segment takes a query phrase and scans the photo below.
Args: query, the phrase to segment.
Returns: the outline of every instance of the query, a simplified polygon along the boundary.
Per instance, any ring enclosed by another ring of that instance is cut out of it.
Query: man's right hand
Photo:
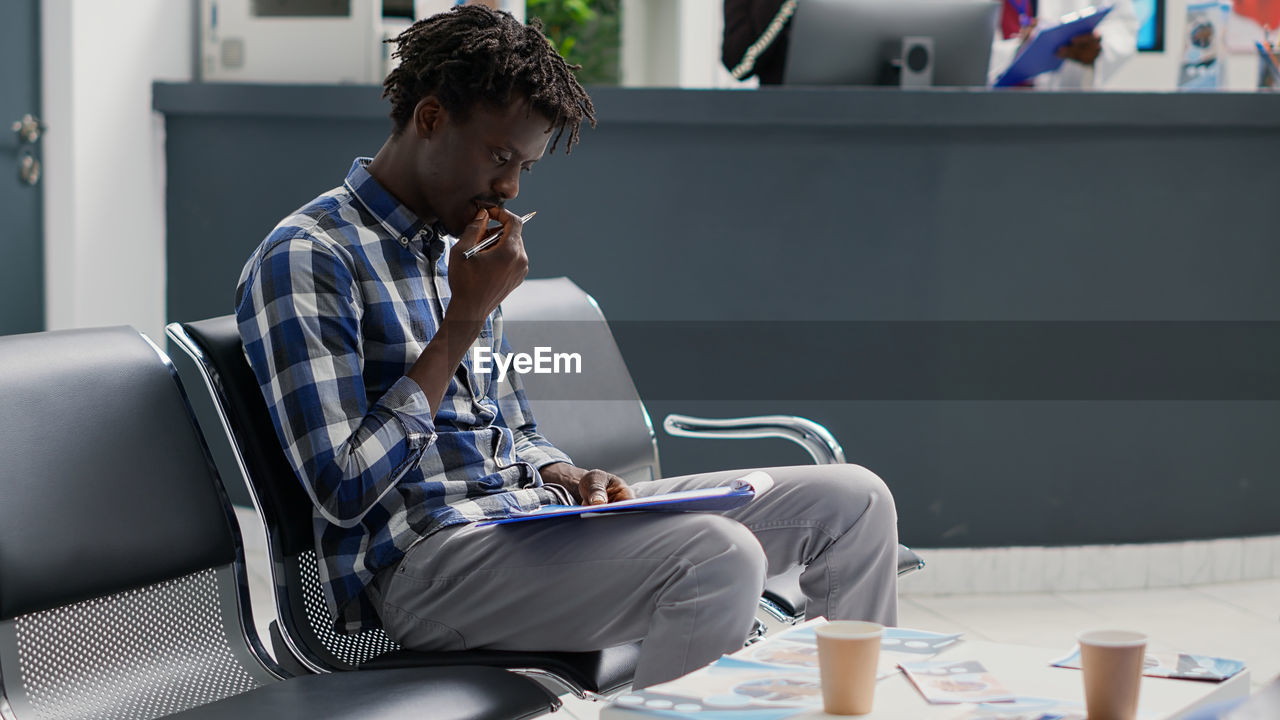
[[[518,216],[503,208],[490,208],[476,215],[450,253],[448,277],[451,295],[446,317],[449,321],[481,322],[496,309],[505,297],[522,283],[528,272],[528,258],[522,242],[522,222]],[[501,223],[502,236],[495,244],[470,258],[462,254],[492,232],[486,228],[491,219]]]
[[[521,222],[518,216],[496,207],[478,213],[450,252],[448,278],[451,294],[444,321],[406,375],[417,383],[425,395],[433,415],[438,412],[446,390],[466,352],[479,335],[486,317],[496,309],[503,299],[522,282],[528,272],[528,261],[521,238]],[[496,244],[468,259],[462,254],[490,233],[485,230],[491,217],[503,224],[503,235]]]

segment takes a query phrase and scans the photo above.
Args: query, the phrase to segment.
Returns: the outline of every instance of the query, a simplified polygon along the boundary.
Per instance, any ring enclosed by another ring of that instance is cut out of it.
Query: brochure
[[[1224,82],[1226,51],[1224,37],[1232,5],[1224,0],[1205,0],[1197,2],[1191,2],[1186,5],[1186,18],[1183,41],[1183,55],[1179,68],[1177,85],[1180,90],[1212,90],[1220,88]]]
[[[993,703],[982,703],[975,705],[967,705],[948,716],[946,720],[1087,720],[1086,710],[1082,703],[1043,697],[1017,696],[1012,701]]]
[[[716,661],[715,665],[722,668],[733,667],[747,669],[771,668],[776,670],[792,672],[799,671],[818,672],[818,657],[814,627],[827,621],[816,619],[801,624],[765,642],[757,643]],[[877,670],[877,680],[900,672],[900,663],[930,658],[961,640],[962,633],[947,634],[904,628],[889,627],[884,630],[881,641],[881,648]]]
[[[931,661],[902,663],[902,669],[928,702],[935,704],[954,703],[983,703],[1013,701],[1015,696],[978,661]]]
[[[1237,660],[1200,655],[1195,655],[1180,653],[1148,653],[1145,657],[1143,674],[1147,676],[1220,682],[1234,676],[1245,668],[1245,663]],[[1082,665],[1078,647],[1067,655],[1051,664],[1056,667],[1080,669]]]
[[[709,666],[670,682],[622,695],[602,710],[601,719],[636,716],[687,719],[732,718],[736,720],[774,720],[821,711],[822,701],[814,627],[827,621],[821,618],[815,618],[721,658]],[[960,634],[946,634],[900,628],[886,628],[882,643],[882,669],[886,657],[892,657],[893,666],[903,657],[915,659],[928,658],[959,641]],[[896,666],[885,674],[897,673]]]

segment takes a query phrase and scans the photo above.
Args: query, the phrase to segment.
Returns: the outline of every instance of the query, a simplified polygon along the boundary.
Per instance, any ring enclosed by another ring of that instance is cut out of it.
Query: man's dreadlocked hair
[[[541,23],[536,18],[526,27],[509,14],[478,5],[461,6],[419,21],[391,41],[397,45],[394,55],[401,63],[385,78],[383,96],[391,101],[396,134],[410,122],[417,103],[425,96],[435,95],[447,112],[464,119],[478,103],[498,110],[519,97],[527,98],[532,109],[550,118],[556,132],[550,145],[553,152],[561,135],[568,129],[567,154],[578,139],[580,126],[584,118],[595,126],[594,106],[572,72],[581,66],[570,65],[558,54],[541,32]]]

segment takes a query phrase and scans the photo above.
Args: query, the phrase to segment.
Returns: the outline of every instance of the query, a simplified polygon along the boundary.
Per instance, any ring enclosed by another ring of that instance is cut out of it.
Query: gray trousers
[[[747,505],[722,513],[651,513],[563,519],[481,527],[467,525],[445,529],[412,546],[399,565],[381,572],[374,582],[373,595],[388,634],[404,647],[425,650],[493,649],[559,651],[586,651],[643,640],[634,684],[638,689],[679,677],[743,646],[765,579],[803,565],[800,581],[809,617],[871,620],[893,626],[897,619],[896,563],[897,521],[893,498],[879,477],[855,464],[767,468],[776,485]],[[724,484],[745,471],[727,471],[662,479],[632,486],[638,496]]]

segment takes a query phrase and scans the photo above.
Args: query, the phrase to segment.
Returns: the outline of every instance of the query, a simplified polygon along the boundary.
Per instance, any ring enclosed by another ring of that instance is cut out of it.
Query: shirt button
[[[404,247],[407,247],[409,243],[409,238],[405,236],[401,236],[399,239],[400,244]]]

